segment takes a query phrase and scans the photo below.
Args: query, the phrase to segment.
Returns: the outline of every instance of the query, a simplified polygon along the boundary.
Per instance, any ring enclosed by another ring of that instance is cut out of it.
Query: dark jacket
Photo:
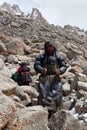
[[[49,57],[46,53],[44,53],[40,55],[36,58],[34,65],[34,68],[37,73],[41,73],[41,72],[45,65],[44,64],[46,58],[46,56],[48,60],[49,59],[50,55]],[[57,54],[55,54],[51,57],[55,58],[56,58],[56,62],[58,65],[60,72],[60,74],[62,74],[66,71],[67,67],[65,61],[63,57],[56,53]],[[53,58],[50,58],[50,60],[51,59]],[[47,62],[48,62],[48,61],[47,60]],[[45,64],[46,64],[46,63],[45,62]]]
[[[19,75],[18,84],[21,85],[27,85],[30,81],[31,83],[31,79],[30,72],[29,74],[30,68],[26,65],[25,65],[21,67],[21,70],[20,68],[17,70],[20,70],[16,72],[20,74]],[[27,84],[26,84],[26,83],[27,83]]]

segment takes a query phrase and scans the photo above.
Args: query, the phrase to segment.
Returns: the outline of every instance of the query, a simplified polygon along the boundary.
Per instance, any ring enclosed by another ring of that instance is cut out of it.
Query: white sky
[[[86,17],[87,13],[87,0],[0,0],[0,5],[4,2],[6,2],[12,4],[14,3],[15,4],[19,5],[20,9],[24,12],[27,13],[31,12],[31,11],[33,7],[39,9],[41,12],[44,18],[46,18],[47,21],[51,24],[62,26],[69,24],[73,26],[76,26],[82,29],[83,29],[87,30],[87,15]]]

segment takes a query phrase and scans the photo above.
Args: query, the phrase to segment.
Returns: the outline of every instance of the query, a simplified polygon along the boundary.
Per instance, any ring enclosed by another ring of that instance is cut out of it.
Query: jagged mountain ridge
[[[37,42],[39,39],[39,43],[41,41],[51,40],[57,43],[59,47],[59,49],[60,51],[62,47],[60,46],[63,46],[67,43],[70,43],[72,45],[77,46],[78,49],[83,53],[82,55],[87,59],[86,53],[87,37],[87,32],[84,31],[77,27],[73,27],[70,25],[66,25],[62,28],[63,27],[56,25],[58,26],[52,25],[54,24],[49,24],[38,9],[34,8],[33,8],[31,13],[29,13],[26,15],[21,11],[18,5],[15,5],[11,6],[10,4],[6,3],[4,3],[4,4],[0,6],[0,35],[2,35],[4,34],[10,37],[16,38],[14,37],[19,37],[24,41],[26,39],[30,39],[32,43],[35,42]],[[61,45],[59,45],[58,43],[61,43]]]
[[[0,6],[0,10],[3,11],[7,12],[11,14],[18,15],[22,15],[24,13],[20,10],[19,6],[14,4],[11,6],[12,5],[5,2]]]
[[[86,50],[87,40],[87,32],[84,31],[77,27],[73,27],[70,25],[66,25],[63,27],[56,25],[58,26],[52,25],[54,24],[49,24],[45,18],[44,18],[39,10],[35,8],[33,8],[31,13],[29,13],[26,15],[21,11],[18,5],[15,5],[11,6],[10,4],[6,3],[4,3],[4,4],[0,6],[0,35],[4,35],[15,38],[15,37],[19,37],[20,38],[24,41],[27,39],[30,39],[32,43],[39,42],[43,42],[48,40],[52,41],[57,42],[57,43],[59,47],[58,47],[60,51],[64,51],[66,50],[63,50],[62,46],[66,46],[66,43],[70,43],[72,46],[76,46],[77,49],[83,52],[81,52],[83,56],[87,59],[86,53],[87,54]],[[71,60],[73,58],[72,56]],[[76,52],[78,52],[77,50]],[[67,52],[63,52],[65,53]]]
[[[43,17],[41,13],[38,9],[34,8],[32,10],[31,14],[25,15],[24,14],[17,5],[10,6],[12,5],[5,3],[4,4],[0,6],[0,34],[4,33],[8,35],[9,36],[14,36],[12,37],[18,36],[23,38],[27,37],[28,38],[32,38],[34,34],[38,36],[38,38],[42,38],[42,37],[47,39],[47,40],[51,39],[49,40],[54,39],[52,40],[58,39],[59,42],[64,42],[62,43],[71,42],[82,43],[80,44],[86,43],[87,39],[87,35],[85,31],[80,29],[77,27],[73,27],[69,25],[64,26],[64,28],[63,28],[59,26],[55,26],[48,23]]]
[[[19,91],[23,88],[18,86],[11,78],[12,74],[16,71],[21,61],[25,61],[29,64],[31,71],[32,81],[36,83],[38,77],[34,70],[34,61],[37,55],[43,52],[44,44],[45,40],[49,40],[56,41],[53,43],[57,43],[59,52],[64,57],[67,62],[68,66],[67,72],[63,75],[60,76],[61,80],[63,84],[63,89],[64,93],[63,102],[64,102],[63,107],[65,110],[57,114],[55,114],[50,123],[50,130],[52,128],[55,130],[60,130],[61,128],[74,130],[78,129],[80,130],[87,129],[87,116],[84,115],[87,113],[87,56],[87,51],[86,47],[87,35],[85,31],[78,28],[79,27],[74,27],[67,25],[63,28],[59,26],[50,25],[44,18],[39,10],[34,8],[30,14],[26,15],[20,10],[18,6],[15,5],[15,7],[5,3],[0,10],[0,82],[0,120],[0,129],[11,130],[29,129],[38,130],[38,129],[43,130],[48,130],[48,113],[43,107],[33,106],[27,108],[24,106],[26,102],[21,102],[15,91],[18,87],[20,88]],[[32,95],[36,96],[38,94],[36,91],[32,92],[32,87],[27,86],[27,89],[24,85],[25,91],[29,92],[29,96],[27,95],[29,103],[32,99]],[[70,106],[75,107],[74,116],[78,115],[78,120],[71,116],[70,115]],[[73,99],[77,102],[73,105]],[[63,125],[60,125],[60,121],[61,123]],[[56,121],[56,126],[55,124]]]

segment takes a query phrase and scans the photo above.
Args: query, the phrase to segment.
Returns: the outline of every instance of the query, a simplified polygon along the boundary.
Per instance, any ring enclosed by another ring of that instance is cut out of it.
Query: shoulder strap
[[[47,60],[47,55],[46,55],[44,60],[43,63],[43,67],[45,67]]]

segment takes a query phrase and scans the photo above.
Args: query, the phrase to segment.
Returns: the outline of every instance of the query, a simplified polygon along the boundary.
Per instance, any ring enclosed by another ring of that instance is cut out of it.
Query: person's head
[[[22,67],[27,65],[27,63],[26,62],[22,62],[18,64],[21,66],[22,66]]]
[[[44,48],[46,53],[50,55],[51,55],[55,54],[53,53],[57,51],[56,50],[55,43],[49,42],[50,41],[46,42],[45,43]]]

